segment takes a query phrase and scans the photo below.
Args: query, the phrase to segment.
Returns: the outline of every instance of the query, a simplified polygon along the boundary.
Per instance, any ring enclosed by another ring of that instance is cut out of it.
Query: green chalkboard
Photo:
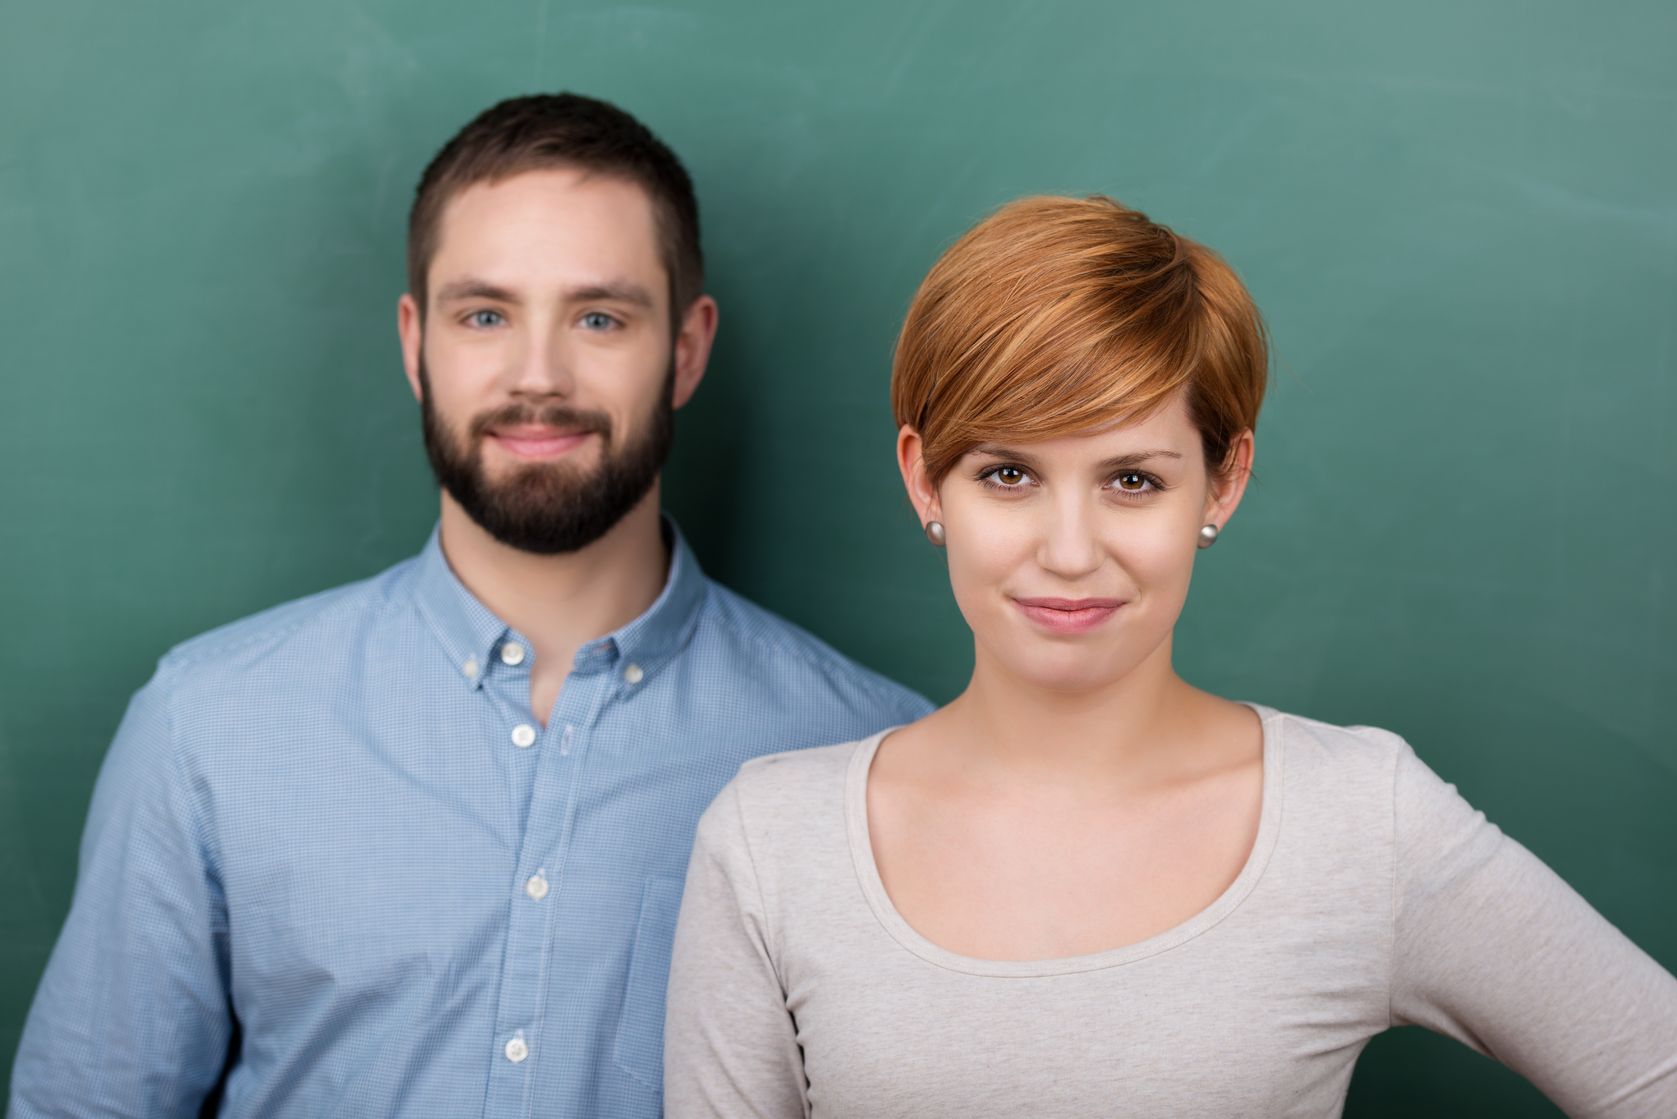
[[[1677,758],[1673,484],[1677,482],[1677,127],[1677,8],[1666,1],[1417,0],[1404,4],[1223,0],[1174,4],[918,2],[578,4],[404,0],[121,3],[0,4],[0,1053],[6,1076],[30,997],[67,907],[90,785],[126,699],[169,644],[265,605],[374,572],[421,545],[435,506],[393,334],[405,208],[424,160],[466,118],[503,95],[568,87],[619,101],[671,141],[698,181],[722,335],[708,381],[680,420],[669,502],[712,573],[875,667],[943,699],[963,682],[971,654],[938,564],[898,491],[886,394],[890,344],[914,285],[944,245],[1000,201],[1031,192],[1107,192],[1220,249],[1247,278],[1274,331],[1276,386],[1259,431],[1259,477],[1238,519],[1204,564],[1177,641],[1184,675],[1215,690],[1331,720],[1387,725],[1669,967],[1677,965]],[[1553,1115],[1524,1082],[1453,1044],[1408,1031],[1375,1042],[1358,1073],[1348,1114]]]

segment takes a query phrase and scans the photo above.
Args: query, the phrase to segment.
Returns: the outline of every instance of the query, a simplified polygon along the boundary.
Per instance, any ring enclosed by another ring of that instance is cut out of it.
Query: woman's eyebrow
[[[1179,460],[1185,457],[1179,452],[1162,449],[1154,449],[1127,453],[1101,462],[1102,469],[1118,469],[1140,465],[1154,458],[1162,458]]]
[[[1032,465],[1033,461],[1031,456],[1015,449],[995,444],[984,444],[972,448],[969,454],[1005,459],[1018,462],[1023,465]]]
[[[1133,451],[1104,460],[1097,465],[1100,470],[1107,471],[1136,466],[1157,458],[1180,460],[1185,456],[1179,452],[1162,448]],[[1031,465],[1033,461],[1030,455],[1015,449],[995,444],[987,444],[974,447],[971,453],[980,455],[1017,461],[1023,465]]]

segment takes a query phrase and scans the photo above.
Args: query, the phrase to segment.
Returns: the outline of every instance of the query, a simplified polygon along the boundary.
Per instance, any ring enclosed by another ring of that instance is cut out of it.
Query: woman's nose
[[[1039,551],[1039,562],[1044,569],[1064,578],[1072,579],[1087,575],[1100,566],[1102,551],[1095,530],[1095,520],[1087,506],[1082,501],[1068,501],[1050,503]]]

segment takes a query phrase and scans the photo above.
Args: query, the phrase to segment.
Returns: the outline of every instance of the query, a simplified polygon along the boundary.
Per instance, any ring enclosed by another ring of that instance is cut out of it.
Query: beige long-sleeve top
[[[1677,1118],[1677,980],[1608,923],[1540,861],[1489,823],[1388,731],[1335,727],[1264,709],[1264,787],[1258,836],[1243,870],[1215,903],[1181,925],[1139,943],[1092,955],[1035,962],[995,962],[955,955],[920,937],[895,911],[872,860],[865,796],[868,769],[881,737],[749,762],[702,818],[673,954],[666,1032],[666,1109],[669,1116],[812,1117],[1339,1116],[1357,1056],[1371,1037],[1394,1025],[1415,1024],[1449,1035],[1521,1072],[1571,1116]]]

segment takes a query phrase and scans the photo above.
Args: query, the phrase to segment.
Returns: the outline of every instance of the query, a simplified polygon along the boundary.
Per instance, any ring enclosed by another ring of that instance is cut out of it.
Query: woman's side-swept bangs
[[[896,420],[920,432],[928,476],[938,483],[966,452],[983,443],[1024,443],[1081,434],[1147,416],[1184,392],[1212,469],[1221,468],[1234,437],[1255,426],[1265,382],[1267,350],[1262,323],[1238,276],[1214,253],[1108,198],[1028,198],[1004,206],[957,241],[934,266],[915,296],[897,344],[891,400]]]

